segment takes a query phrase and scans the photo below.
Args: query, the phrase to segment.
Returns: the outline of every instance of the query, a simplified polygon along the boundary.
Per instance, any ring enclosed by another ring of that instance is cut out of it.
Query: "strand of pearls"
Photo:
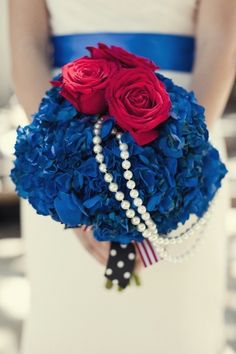
[[[130,170],[131,164],[129,160],[128,145],[121,142],[121,133],[117,133],[114,131],[119,142],[120,154],[122,160],[122,167],[124,171],[124,177],[126,180],[126,185],[130,192],[129,191],[130,196],[133,200],[133,205],[137,208],[137,212],[132,208],[130,202],[125,199],[124,193],[118,190],[118,186],[113,180],[112,174],[107,171],[107,167],[104,161],[104,155],[102,154],[102,150],[100,132],[102,121],[100,118],[94,126],[94,139],[93,137],[94,148],[93,149],[96,155],[96,159],[99,164],[99,169],[104,175],[104,180],[108,183],[108,187],[111,192],[115,193],[115,199],[120,202],[122,209],[126,211],[127,218],[131,219],[131,222],[143,236],[150,239],[152,237],[152,242],[158,238],[157,228],[150,215],[146,210],[142,200],[139,196],[139,192],[135,188],[135,183],[132,178],[133,174]],[[139,217],[137,213],[140,215]]]
[[[195,250],[200,242],[199,238],[197,238],[191,249],[178,256],[173,256],[166,250],[166,246],[169,245],[179,244],[188,239],[198,230],[198,234],[202,234],[210,215],[210,210],[207,211],[203,217],[199,219],[190,227],[176,237],[170,236],[170,234],[160,236],[158,233],[157,228],[146,208],[143,204],[143,200],[140,198],[138,190],[135,188],[136,186],[131,169],[131,165],[129,158],[128,145],[122,142],[122,134],[115,129],[112,132],[118,141],[120,152],[120,156],[122,160],[122,167],[124,171],[123,176],[126,181],[126,185],[135,208],[132,208],[130,202],[126,200],[123,192],[119,190],[118,186],[114,181],[112,174],[108,172],[107,167],[104,161],[103,149],[101,145],[102,141],[100,134],[102,123],[101,117],[94,125],[94,135],[93,140],[94,146],[93,150],[95,154],[96,159],[99,164],[99,169],[104,175],[104,179],[108,184],[108,189],[115,194],[115,199],[120,202],[121,208],[126,211],[126,216],[136,228],[141,233],[143,237],[149,239],[161,258],[175,263],[177,262],[181,262],[188,258]]]

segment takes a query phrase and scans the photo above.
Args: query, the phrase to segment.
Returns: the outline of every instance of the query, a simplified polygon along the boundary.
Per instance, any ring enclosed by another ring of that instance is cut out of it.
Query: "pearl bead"
[[[93,151],[96,153],[101,153],[102,151],[102,146],[98,145],[96,145],[93,147]]]
[[[199,231],[201,227],[199,224],[200,223],[196,223],[194,226],[194,231]]]
[[[146,220],[146,225],[150,226],[154,225],[154,223],[151,219],[147,219],[149,220]]]
[[[128,189],[132,189],[135,188],[135,184],[136,185],[134,181],[133,180],[129,180],[126,184]]]
[[[98,153],[95,158],[96,158],[96,160],[100,163],[102,163],[104,160],[104,156],[102,154]]]
[[[150,219],[150,214],[147,212],[145,212],[145,213],[141,215],[142,219],[145,221],[146,221]]]
[[[98,122],[93,126],[97,129],[100,129],[101,128],[101,124],[102,123]]]
[[[100,129],[96,128],[94,130],[94,134],[97,135],[99,135],[100,131]]]
[[[121,151],[120,156],[121,158],[125,160],[129,158],[129,154],[128,151]]]
[[[150,241],[154,242],[158,240],[158,237],[155,235],[151,234],[151,236],[149,238]]]
[[[120,140],[122,136],[122,132],[121,134],[120,132],[116,134],[117,139],[119,139]]]
[[[101,138],[99,136],[95,136],[93,139],[93,143],[96,144],[100,144],[101,142]]]
[[[150,229],[154,231],[157,229],[155,224],[151,224],[153,225],[149,225]]]
[[[144,223],[139,223],[137,226],[138,231],[140,232],[144,232],[146,228],[146,227]]]
[[[122,167],[126,170],[130,169],[131,165],[131,164],[128,160],[124,160],[122,163]]]
[[[163,248],[161,247],[156,243],[153,244],[155,248],[158,252],[162,252]]]
[[[126,216],[129,218],[133,218],[135,215],[135,211],[132,209],[128,209],[126,212]]]
[[[121,151],[125,151],[128,150],[128,145],[125,143],[121,143],[119,147]]]
[[[116,200],[118,201],[122,201],[124,198],[124,193],[119,191],[120,192],[116,192],[115,197]]]
[[[187,233],[183,233],[181,237],[182,237],[183,241],[188,239],[188,237]]]
[[[121,204],[121,208],[125,210],[128,210],[130,207],[130,202],[126,200],[123,200]]]
[[[113,179],[113,176],[111,174],[107,173],[104,175],[104,179],[107,183],[111,183]]]
[[[138,207],[138,212],[141,214],[145,214],[146,212],[146,207],[142,205]]]
[[[151,231],[147,229],[142,233],[143,237],[148,238],[151,236]]]
[[[117,131],[116,127],[115,129],[114,127],[111,132],[113,135],[116,135]]]
[[[158,230],[152,231],[154,230],[151,230],[152,234],[158,237],[159,239],[159,235],[157,231]],[[149,227],[149,229],[150,229],[150,228]]]
[[[124,172],[124,178],[128,180],[129,180],[133,177],[133,173],[131,171],[127,170]]]
[[[167,258],[168,255],[167,252],[163,251],[162,255],[163,259]],[[171,262],[171,257],[169,258]],[[174,261],[174,260],[173,260]],[[175,263],[175,262],[174,262]]]
[[[189,237],[193,235],[194,233],[192,229],[189,229],[188,231],[188,235]]]
[[[138,216],[136,216],[131,219],[131,223],[136,226],[137,225],[139,224],[141,220],[140,219]]]
[[[142,203],[143,203],[141,198],[135,198],[133,202],[136,207],[138,207],[142,205]]]
[[[99,166],[99,170],[104,173],[107,171],[107,168],[105,164],[103,163],[102,162]]]
[[[112,192],[117,192],[118,188],[118,185],[115,183],[110,183],[108,188],[110,188],[108,189]]]
[[[139,195],[139,194],[138,190],[134,189],[133,188],[130,192],[130,196],[133,198],[137,198]]]
[[[206,221],[204,215],[199,221],[200,225],[205,225]]]

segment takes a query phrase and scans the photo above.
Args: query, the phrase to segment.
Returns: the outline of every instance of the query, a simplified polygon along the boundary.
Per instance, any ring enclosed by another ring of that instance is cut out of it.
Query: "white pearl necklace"
[[[149,213],[147,211],[137,189],[135,189],[136,185],[135,181],[133,179],[133,172],[130,170],[131,166],[129,159],[128,145],[122,142],[122,134],[113,129],[112,133],[116,136],[119,144],[120,154],[122,161],[123,174],[129,194],[132,199],[135,209],[131,207],[131,205],[129,201],[125,199],[124,192],[120,191],[118,185],[112,180],[114,179],[112,175],[108,170],[104,160],[103,149],[101,145],[102,141],[100,134],[102,123],[101,117],[94,125],[94,134],[93,141],[94,145],[93,150],[94,151],[96,160],[99,164],[99,169],[104,175],[104,179],[108,184],[108,189],[115,194],[115,199],[120,202],[121,208],[126,211],[126,216],[136,228],[141,233],[143,237],[149,239],[155,249],[161,258],[175,263],[177,262],[181,262],[189,258],[200,243],[200,238],[198,237],[195,241],[190,250],[187,251],[178,256],[173,256],[166,250],[166,246],[169,245],[179,244],[187,240],[198,230],[198,234],[202,234],[205,227],[210,217],[210,210],[207,211],[203,217],[198,219],[194,224],[176,237],[170,236],[170,234],[160,236],[158,233],[157,228]]]

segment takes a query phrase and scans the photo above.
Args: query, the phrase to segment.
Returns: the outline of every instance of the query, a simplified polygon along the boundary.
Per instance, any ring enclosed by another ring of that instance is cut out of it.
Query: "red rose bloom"
[[[105,112],[107,108],[107,105],[105,99],[105,89],[109,80],[120,68],[117,63],[103,59],[93,59],[84,57],[73,61],[63,66],[61,79],[57,81],[52,81],[52,85],[61,87],[61,95],[73,104],[78,111],[87,114],[101,114]]]
[[[99,43],[98,48],[94,47],[87,47],[90,53],[92,58],[97,59],[104,59],[112,61],[117,62],[124,68],[133,68],[140,67],[148,69],[153,71],[159,68],[158,67],[157,65],[151,61],[147,59],[130,53],[120,47],[114,46],[109,47],[103,43]]]
[[[157,127],[168,118],[171,105],[171,101],[163,83],[160,81],[152,71],[138,68],[129,70],[125,69],[122,69],[110,80],[106,90],[106,97],[108,104],[109,114],[115,118],[116,122],[124,131],[128,131],[139,145],[144,145],[156,139],[158,135]]]

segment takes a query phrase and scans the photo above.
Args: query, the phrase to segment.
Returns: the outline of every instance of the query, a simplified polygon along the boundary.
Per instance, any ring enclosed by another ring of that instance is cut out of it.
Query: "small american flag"
[[[159,261],[159,257],[149,240],[146,240],[146,239],[142,242],[135,242],[135,245],[138,250],[143,263],[145,267],[147,267],[154,264]]]

